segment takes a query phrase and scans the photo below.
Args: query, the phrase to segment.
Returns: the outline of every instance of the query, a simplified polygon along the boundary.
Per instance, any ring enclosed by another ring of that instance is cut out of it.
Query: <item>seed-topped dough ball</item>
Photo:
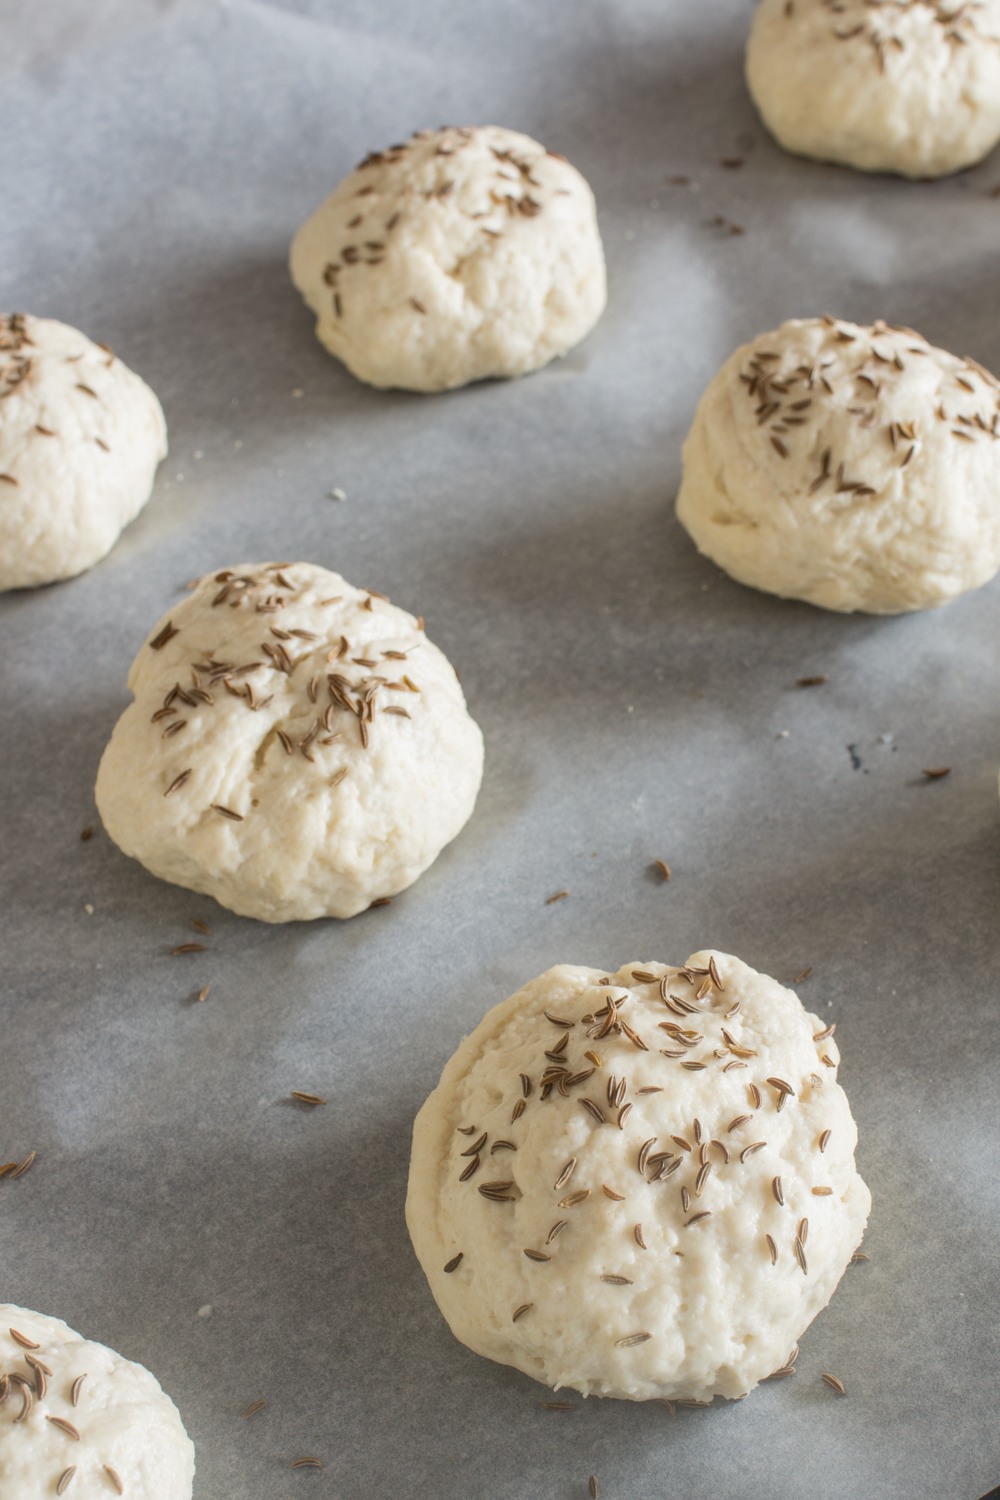
[[[534,371],[577,344],[597,322],[606,302],[605,266],[591,188],[574,168],[527,136],[491,126],[419,132],[408,142],[369,156],[300,228],[291,247],[291,278],[317,316],[316,335],[358,378],[376,386],[437,392],[488,377],[511,377]]]
[[[762,0],[754,19],[746,60],[748,86],[768,128],[788,151],[869,171],[889,171],[916,178],[937,177],[979,162],[1000,139],[1000,0]]]
[[[474,1350],[553,1386],[629,1399],[739,1397],[785,1362],[800,1336],[829,1300],[863,1234],[871,1198],[854,1165],[857,1130],[835,1074],[839,1058],[831,1033],[787,990],[731,956],[705,950],[680,969],[660,964],[627,965],[617,974],[570,966],[555,967],[492,1010],[452,1058],[415,1123],[406,1213],[411,1238],[438,1305],[456,1336]]]
[[[40,585],[79,574],[103,557],[150,497],[156,466],[167,453],[165,420],[155,394],[105,346],[93,343],[80,331],[57,321],[16,314],[0,317],[0,590]]]
[[[119,847],[161,878],[211,896],[241,914],[272,922],[351,916],[409,886],[460,831],[473,809],[482,774],[483,737],[468,713],[455,670],[424,634],[423,624],[376,592],[356,589],[336,574],[307,563],[241,565],[201,579],[189,597],[163,617],[131,666],[128,683],[136,699],[117,723],[98,770],[96,797],[104,825]]]
[[[702,551],[739,581],[772,593],[835,610],[890,614],[938,606],[990,580],[1000,566],[1000,391],[996,378],[976,363],[934,348],[912,330],[879,323],[866,327],[828,318],[790,321],[737,350],[707,386],[684,446],[684,473],[676,513]]]
[[[49,1500],[53,1496],[126,1496],[131,1500],[190,1500],[195,1467],[193,1446],[185,1431],[176,1407],[147,1369],[122,1357],[104,1345],[84,1339],[60,1320],[9,1304],[0,1305],[0,1500]]]

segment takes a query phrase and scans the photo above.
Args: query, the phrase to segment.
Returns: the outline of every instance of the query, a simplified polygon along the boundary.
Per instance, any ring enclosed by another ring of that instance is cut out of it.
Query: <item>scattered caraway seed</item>
[[[711,1211],[701,1211],[693,1215],[687,1220],[684,1227],[689,1227],[713,1215]]]
[[[803,970],[794,978],[793,983],[798,984],[803,982],[812,974],[812,966],[808,966]]]
[[[211,929],[206,923],[199,919],[195,918],[190,918],[190,925],[205,935],[211,935]]]
[[[778,1257],[778,1251],[774,1240],[770,1234],[766,1234],[765,1238],[769,1251],[772,1265],[776,1264]]]
[[[236,821],[244,821],[244,816],[223,805],[213,804],[213,809],[229,820]]]
[[[259,1399],[251,1404],[242,1414],[244,1419],[248,1418],[267,1405],[267,1399]]]
[[[590,1475],[588,1484],[591,1500],[599,1500],[599,1485],[596,1476]]]
[[[533,1308],[534,1304],[530,1303],[528,1304],[523,1304],[517,1308],[512,1316],[512,1322],[516,1322],[524,1315]]]
[[[118,1473],[110,1465],[106,1464],[103,1467],[114,1485],[119,1495],[124,1494],[124,1485]]]
[[[850,1259],[849,1264],[867,1261],[870,1259],[868,1255],[861,1252],[855,1252]]]
[[[40,1344],[31,1340],[17,1330],[12,1327],[8,1330],[10,1335],[18,1345],[26,1349],[33,1350],[40,1348]]]
[[[445,1273],[450,1273],[457,1269],[463,1258],[465,1252],[460,1252],[446,1263],[443,1269]]]
[[[31,1151],[28,1155],[9,1175],[11,1181],[15,1180],[26,1173],[32,1166],[36,1158],[36,1151]],[[36,1348],[41,1347],[37,1344],[31,1343],[24,1343],[24,1347],[29,1348]]]
[[[669,882],[671,878],[671,871],[666,862],[661,859],[654,860],[654,866],[659,870],[664,882]]]
[[[555,1411],[570,1411],[575,1410],[575,1405],[571,1403],[561,1402],[548,1402],[540,1404],[543,1409]]]
[[[827,1373],[822,1373],[821,1379],[840,1395],[846,1395],[846,1389],[842,1382],[834,1375]]]
[[[824,684],[829,680],[827,675],[816,675],[818,676],[804,677],[796,680],[799,687],[809,687]]]
[[[591,1189],[583,1189],[571,1194],[563,1199],[559,1200],[558,1207],[575,1207],[586,1201],[591,1195]]]
[[[81,841],[87,841],[93,836],[93,825],[88,825],[80,832],[80,837]]]
[[[316,1456],[305,1456],[292,1461],[291,1466],[292,1469],[304,1468],[309,1467],[322,1469],[324,1465]]]
[[[68,1420],[46,1414],[46,1420],[54,1426],[58,1428],[74,1441],[81,1441],[81,1435],[78,1429],[71,1423]]]
[[[73,1478],[76,1472],[76,1466],[70,1466],[60,1475],[55,1492],[57,1496],[63,1495]]]
[[[776,1380],[786,1378],[796,1374],[796,1370],[794,1366],[790,1364],[773,1371],[769,1376],[763,1377],[763,1380]]]
[[[171,956],[180,955],[195,952],[200,952],[209,951],[206,944],[192,942],[179,945],[171,950]]]
[[[569,896],[571,891],[567,890],[564,890],[556,893],[546,900],[545,904],[553,904]]]
[[[369,910],[393,904],[393,898],[387,897],[378,897],[370,903]]]
[[[780,1206],[784,1206],[784,1202],[781,1177],[776,1175],[772,1180],[772,1192],[776,1201]]]
[[[833,1194],[833,1190],[830,1186],[812,1187],[812,1194],[818,1196],[827,1196]]]
[[[605,1282],[616,1285],[631,1285],[634,1283],[628,1278],[620,1275],[607,1273],[609,1274],[602,1274],[600,1279]]]
[[[570,1028],[574,1027],[576,1023],[572,1021],[554,1016],[549,1011],[544,1011],[545,1018],[558,1027],[563,1028]],[[521,1075],[523,1080],[525,1075]]]
[[[81,1390],[84,1382],[87,1378],[87,1374],[83,1374],[76,1379],[71,1389],[71,1403],[75,1408],[78,1404]]]
[[[614,1341],[614,1347],[619,1348],[626,1348],[635,1346],[643,1343],[651,1339],[652,1335],[647,1332],[642,1332],[626,1336],[621,1339]]]
[[[951,767],[945,767],[934,769],[923,769],[922,774],[929,780],[937,780],[945,777],[950,773]]]
[[[614,1201],[625,1201],[625,1196],[618,1193],[606,1185],[602,1185],[602,1190],[608,1198]]]
[[[290,1091],[290,1097],[299,1102],[312,1106],[321,1105],[325,1105],[327,1101],[323,1098],[315,1094],[296,1090]]]
[[[207,998],[211,988],[211,984],[207,984],[202,988],[197,997],[197,1003],[201,1003]]]
[[[564,1167],[553,1185],[553,1190],[560,1190],[569,1180],[577,1164],[577,1158],[574,1157],[569,1160]]]
[[[0,1165],[0,1180],[12,1173],[16,1168],[18,1164],[15,1162],[9,1162],[4,1164]]]
[[[634,1228],[634,1237],[637,1244],[640,1248],[647,1249],[643,1236],[641,1223],[637,1223]]]
[[[547,1262],[551,1260],[551,1257],[541,1252],[531,1249],[525,1249],[523,1252],[526,1257],[535,1262]]]

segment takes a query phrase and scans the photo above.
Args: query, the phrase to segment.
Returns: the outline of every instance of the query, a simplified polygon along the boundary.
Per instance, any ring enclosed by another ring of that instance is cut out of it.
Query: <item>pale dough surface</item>
[[[747,49],[746,70],[749,89],[767,126],[786,150],[871,171],[889,171],[916,178],[937,177],[981,161],[1000,139],[1000,0],[878,0],[763,0],[757,11]]]
[[[490,1012],[452,1058],[415,1121],[406,1214],[412,1241],[436,1301],[455,1335],[475,1351],[553,1386],[627,1399],[739,1397],[785,1362],[801,1335],[831,1296],[864,1232],[871,1198],[853,1163],[857,1134],[845,1094],[836,1081],[838,1049],[793,993],[730,956],[705,950],[687,961],[701,971],[713,956],[722,985],[699,998],[707,978],[657,963],[627,964],[617,973],[565,965],[551,969]],[[623,1033],[593,1036],[610,995],[646,1051]],[[566,1091],[541,1098],[543,1069],[562,1066]],[[479,1187],[496,1182],[508,1202],[482,1195]],[[779,1111],[775,1075],[793,1091]],[[478,1169],[460,1182],[483,1133]],[[693,1007],[669,1007],[658,982],[665,976],[665,992]],[[691,1034],[682,1038],[661,1028],[664,1022]],[[640,1171],[640,1150],[649,1141],[650,1157]],[[804,1272],[794,1249],[803,1235]],[[605,1116],[601,1124],[581,1098]]]
[[[109,350],[63,322],[16,314],[0,318],[0,590],[40,585],[79,574],[103,557],[149,498],[157,465],[167,452],[166,427],[159,401],[146,384]]]
[[[300,564],[245,564],[207,576],[157,624],[131,667],[128,683],[136,701],[120,717],[101,761],[95,795],[105,827],[119,847],[161,878],[209,895],[238,913],[273,922],[351,915],[410,886],[471,816],[483,771],[483,735],[468,713],[455,671],[410,614],[318,565]]]
[[[578,171],[529,137],[497,126],[426,131],[363,162],[300,228],[291,246],[291,279],[317,316],[316,335],[358,378],[376,386],[437,392],[488,377],[511,377],[534,371],[579,342],[597,322],[606,302],[605,266],[592,191]]]
[[[50,1500],[67,1469],[77,1469],[62,1489],[67,1500],[88,1496],[111,1500],[120,1492],[132,1500],[190,1500],[195,1469],[194,1448],[184,1429],[176,1407],[147,1368],[125,1359],[104,1345],[84,1339],[60,1320],[10,1304],[0,1305],[0,1376],[15,1374],[30,1380],[30,1411],[18,1421],[25,1404],[23,1383],[12,1384],[8,1398],[0,1402],[0,1500]],[[37,1389],[38,1373],[25,1356],[38,1360],[52,1373],[44,1375],[44,1396]],[[27,1349],[11,1336],[11,1327],[39,1348]],[[73,1384],[83,1375],[76,1406],[72,1401]],[[67,1422],[80,1434],[78,1439],[56,1423]],[[120,1488],[105,1466],[117,1475]]]
[[[996,378],[975,363],[934,348],[912,330],[823,319],[793,320],[737,349],[705,389],[684,446],[684,471],[676,512],[700,549],[739,581],[784,597],[797,598],[833,610],[889,614],[935,607],[991,580],[1000,565],[1000,392]]]

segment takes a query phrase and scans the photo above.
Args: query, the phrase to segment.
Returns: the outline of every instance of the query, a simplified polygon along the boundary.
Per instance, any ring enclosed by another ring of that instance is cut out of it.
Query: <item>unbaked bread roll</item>
[[[124,1495],[130,1500],[190,1500],[195,1468],[193,1446],[185,1431],[176,1407],[147,1368],[123,1358],[104,1345],[84,1339],[60,1320],[10,1304],[0,1305],[0,1500],[43,1500]]]
[[[825,318],[790,321],[736,350],[703,394],[684,447],[684,471],[676,512],[702,552],[742,583],[785,597],[801,599],[832,610],[889,614],[935,607],[991,580],[1000,565],[1000,388],[995,377],[976,363],[934,348],[912,330],[877,322],[871,327]]]
[[[788,151],[871,171],[889,171],[916,178],[938,177],[981,161],[1000,139],[1000,0],[804,0],[762,0],[754,19],[745,62],[749,88],[767,126]]]
[[[534,371],[579,342],[597,322],[606,302],[605,266],[592,193],[580,173],[527,136],[492,126],[422,131],[407,142],[369,156],[298,230],[291,248],[291,278],[317,316],[316,336],[360,379],[376,386],[436,392],[488,377],[511,377]]]
[[[376,592],[358,589],[318,565],[244,564],[206,577],[160,621],[132,665],[128,681],[136,700],[119,719],[100,763],[95,796],[105,826],[115,843],[157,876],[208,895],[241,914],[272,922],[351,916],[409,886],[463,827],[473,809],[484,764],[481,732],[468,713],[455,671],[413,618]]]
[[[77,575],[102,558],[149,498],[157,465],[167,452],[165,420],[157,398],[145,383],[104,346],[92,342],[78,330],[55,320],[15,314],[0,318],[0,590],[34,586]]]
[[[795,994],[726,954],[702,950],[681,969],[657,963],[627,964],[616,974],[565,965],[553,968],[491,1011],[451,1059],[415,1122],[406,1212],[411,1238],[437,1303],[458,1340],[551,1386],[635,1400],[738,1398],[783,1364],[814,1316],[826,1305],[863,1235],[871,1198],[853,1163],[857,1131],[836,1074],[839,1057],[830,1028],[804,1010]]]

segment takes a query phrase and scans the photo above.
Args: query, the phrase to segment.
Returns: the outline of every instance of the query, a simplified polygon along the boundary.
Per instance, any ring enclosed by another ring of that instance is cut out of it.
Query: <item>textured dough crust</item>
[[[676,513],[702,551],[739,581],[769,592],[836,610],[888,614],[935,607],[991,580],[1000,565],[1000,395],[997,379],[979,365],[934,348],[910,329],[816,319],[791,321],[737,349],[705,389],[684,447],[684,472]]]
[[[746,56],[747,85],[767,126],[788,151],[869,171],[889,171],[916,178],[938,177],[981,161],[1000,139],[1000,0],[881,0],[762,0],[754,19]]]
[[[18,314],[0,318],[0,590],[40,585],[79,574],[103,557],[149,498],[157,465],[167,452],[165,421],[158,400],[149,387],[108,350],[73,328],[57,321]]]
[[[360,379],[376,386],[436,392],[488,377],[512,377],[538,369],[579,342],[597,322],[606,302],[605,266],[591,188],[574,168],[525,135],[491,126],[426,131],[363,162],[300,228],[290,249],[292,281],[317,315],[317,338]]]
[[[452,1058],[415,1122],[406,1212],[412,1242],[439,1307],[457,1338],[477,1352],[553,1386],[628,1399],[740,1397],[780,1366],[832,1294],[862,1236],[872,1200],[853,1163],[857,1132],[843,1091],[836,1082],[837,1048],[793,993],[732,957],[707,950],[691,956],[686,971],[656,963],[624,966],[618,973],[564,965],[551,969],[490,1012]],[[623,1031],[601,1037],[610,997],[619,1007]],[[556,1081],[545,1099],[544,1069],[561,1070],[565,1098]],[[793,1091],[787,1095],[768,1080],[777,1077]]]
[[[87,1341],[61,1321],[11,1304],[0,1305],[0,1375],[20,1377],[8,1383],[9,1396],[0,1401],[0,1500],[51,1500],[68,1468],[76,1468],[63,1487],[68,1500],[77,1495],[114,1497],[119,1492],[134,1500],[190,1500],[195,1469],[194,1448],[183,1427],[177,1408],[147,1369],[123,1358],[102,1344]],[[11,1327],[36,1347],[27,1348],[10,1334]],[[76,1404],[72,1400],[74,1384],[82,1376]],[[46,1367],[41,1377],[31,1359]],[[26,1403],[30,1408],[24,1419],[18,1420]]]
[[[274,922],[352,915],[412,884],[470,817],[481,780],[483,751],[481,731],[469,716],[454,669],[408,613],[320,567],[301,563],[244,565],[202,579],[188,598],[163,617],[133,663],[127,682],[136,699],[118,721],[99,767],[95,796],[105,827],[119,847],[163,879],[212,896],[239,914]]]

